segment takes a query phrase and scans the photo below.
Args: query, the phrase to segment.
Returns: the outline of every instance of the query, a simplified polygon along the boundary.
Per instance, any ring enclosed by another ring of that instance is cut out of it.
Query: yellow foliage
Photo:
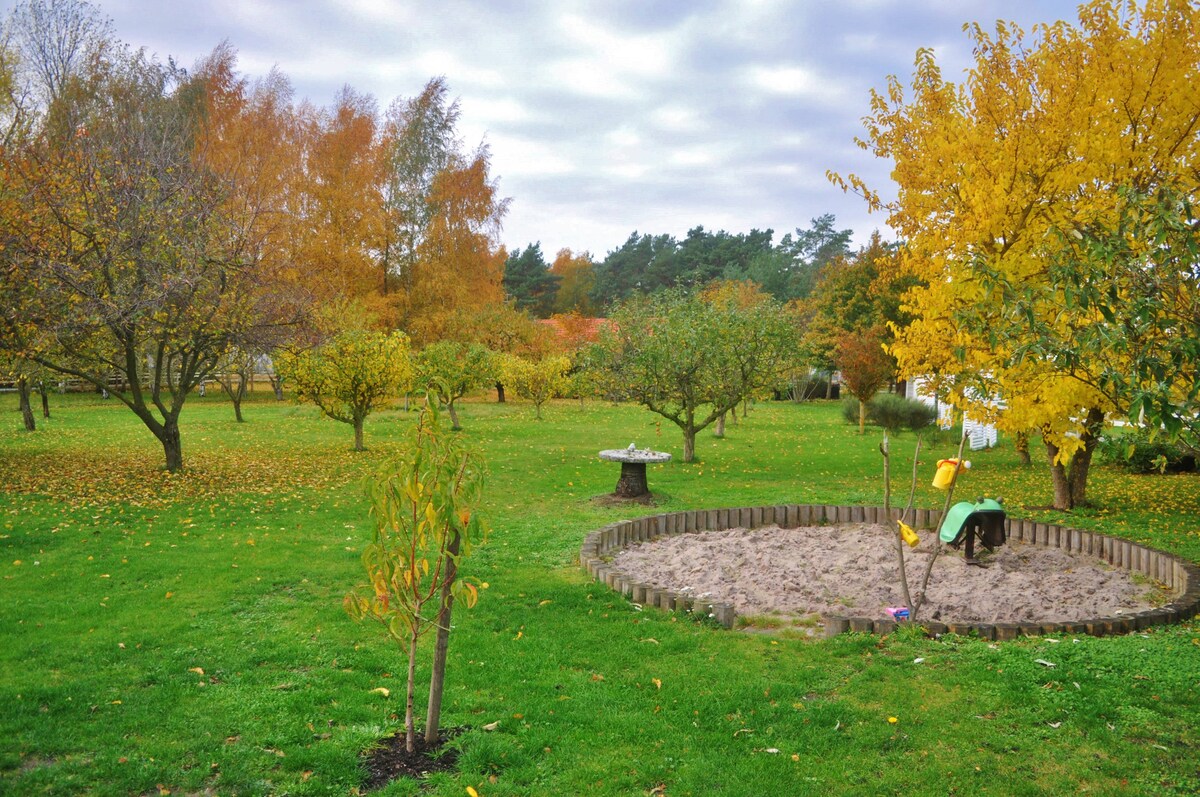
[[[1119,207],[1117,188],[1172,183],[1193,197],[1200,186],[1200,136],[1196,136],[1200,109],[1200,7],[1185,0],[1151,0],[1142,7],[1099,0],[1080,7],[1079,22],[1038,26],[1030,37],[1011,25],[998,22],[994,34],[969,26],[976,61],[961,84],[944,80],[930,50],[917,53],[910,96],[894,76],[883,92],[874,92],[862,147],[894,162],[897,199],[888,203],[856,176],[829,175],[834,183],[862,194],[871,205],[887,209],[890,224],[905,242],[899,268],[922,282],[904,295],[904,309],[916,319],[897,332],[892,352],[904,376],[933,375],[944,384],[944,399],[1017,433],[1036,428],[1068,458],[1078,448],[1087,410],[1110,413],[1116,408],[1094,387],[1097,364],[1078,357],[1054,361],[1022,356],[1030,324],[1010,311],[1003,285],[1044,284],[1043,301],[1032,309],[1038,323],[1069,339],[1072,330],[1095,321],[1094,311],[1069,307],[1048,276],[1048,262],[1063,248],[1062,234],[1114,221]],[[1001,407],[989,406],[988,398],[1000,398]]]

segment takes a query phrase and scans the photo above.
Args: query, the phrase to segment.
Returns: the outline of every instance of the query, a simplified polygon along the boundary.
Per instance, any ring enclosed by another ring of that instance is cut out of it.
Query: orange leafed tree
[[[847,388],[859,401],[859,434],[865,433],[866,403],[881,389],[888,384],[895,371],[894,361],[884,350],[883,331],[879,326],[869,329],[847,333],[840,338],[836,346],[835,361],[842,375],[842,379]]]
[[[305,169],[302,190],[294,199],[298,265],[312,277],[312,290],[321,298],[343,297],[370,300],[382,293],[383,273],[375,257],[383,237],[384,213],[383,197],[384,151],[378,128],[375,99],[345,86],[331,110],[318,110],[306,105],[300,109]]]
[[[456,309],[467,312],[478,311],[503,301],[502,279],[506,253],[498,238],[502,218],[509,202],[499,197],[496,184],[489,176],[490,156],[486,147],[480,147],[469,161],[455,157],[451,165],[437,174],[432,184],[428,202],[432,211],[424,239],[419,247],[410,289],[404,299],[404,326],[412,332],[414,339],[423,343],[448,337],[451,333],[450,323]]]
[[[559,277],[559,282],[554,304],[557,313],[569,313],[573,311],[585,316],[595,315],[595,305],[591,298],[591,293],[595,285],[594,263],[589,252],[582,252],[576,255],[570,248],[562,248],[558,253],[550,268],[551,273]]]

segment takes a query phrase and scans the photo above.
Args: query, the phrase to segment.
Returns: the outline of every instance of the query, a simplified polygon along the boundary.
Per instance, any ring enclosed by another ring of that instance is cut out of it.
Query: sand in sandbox
[[[902,606],[893,529],[875,525],[859,524],[785,529],[774,527],[712,531],[667,537],[627,548],[615,555],[614,566],[637,581],[733,605],[739,615],[785,614],[790,615],[828,614],[882,618],[885,607]],[[1062,622],[1131,613],[1149,608],[1150,586],[1134,584],[1129,571],[1112,567],[1095,557],[1011,541],[990,554],[977,547],[977,554],[987,567],[967,566],[960,551],[945,548],[934,565],[922,617],[947,622]],[[906,573],[914,598],[935,542],[935,532],[924,531],[918,548],[906,548]]]

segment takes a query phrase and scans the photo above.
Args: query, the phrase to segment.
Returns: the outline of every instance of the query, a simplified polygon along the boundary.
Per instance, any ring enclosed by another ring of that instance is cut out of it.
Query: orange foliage
[[[560,249],[549,271],[560,278],[554,305],[559,313],[593,314],[595,308],[590,296],[595,284],[594,264],[590,253],[585,251],[577,255],[569,248]]]
[[[482,147],[470,162],[459,161],[438,173],[434,180],[428,202],[434,211],[425,238],[418,251],[418,260],[410,289],[403,300],[402,315],[404,326],[419,344],[450,337],[454,309],[472,313],[503,302],[502,276],[507,254],[498,240],[501,219],[507,208],[507,200],[498,198],[496,184],[489,179],[489,152]]]

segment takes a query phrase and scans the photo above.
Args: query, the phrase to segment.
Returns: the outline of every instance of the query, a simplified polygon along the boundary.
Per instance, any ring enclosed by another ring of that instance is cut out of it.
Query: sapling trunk
[[[893,529],[896,547],[900,583],[903,600],[911,615],[913,611],[913,606],[907,579],[904,549],[905,543],[897,529]],[[883,441],[880,448],[884,461],[884,509],[888,524],[892,523],[891,514],[890,455],[890,442],[888,433],[885,427]],[[916,475],[915,468],[916,455],[914,455],[913,489],[915,490]],[[920,438],[918,435],[917,444],[917,453],[920,449]],[[907,506],[902,516],[902,520],[907,517]],[[912,498],[910,491],[910,507]]]
[[[454,598],[452,588],[457,576],[457,558],[461,543],[461,535],[456,531],[447,548],[445,559],[445,579],[442,586],[441,597],[441,606],[437,619],[437,627],[426,719],[425,734],[426,745],[431,746],[437,744],[440,728],[440,716],[451,623]]]
[[[937,523],[934,528],[937,536],[935,542],[934,549],[925,568],[919,588],[918,597],[910,613],[913,620],[916,620],[917,613],[925,601],[928,582],[935,562],[943,548],[939,532],[940,526],[950,508],[960,469],[956,466],[953,472],[942,512]],[[961,462],[967,436],[964,428],[956,456],[956,462]]]
[[[414,623],[410,632],[408,655],[405,726],[406,738],[406,749],[410,754],[415,748],[414,696],[415,688],[415,672],[417,656],[417,648],[419,636],[419,627]]]

